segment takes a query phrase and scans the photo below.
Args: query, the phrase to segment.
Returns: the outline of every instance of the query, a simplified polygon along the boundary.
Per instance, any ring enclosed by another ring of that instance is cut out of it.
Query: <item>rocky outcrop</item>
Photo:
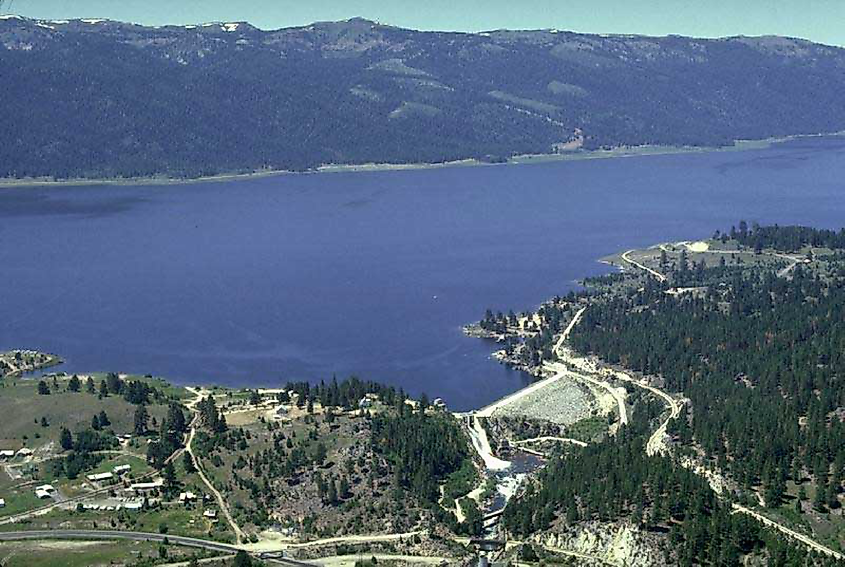
[[[591,556],[613,565],[628,567],[651,567],[671,564],[671,560],[667,561],[668,546],[665,536],[644,531],[630,523],[624,522],[609,524],[594,522],[589,522],[534,536],[533,541],[550,551],[561,550]]]

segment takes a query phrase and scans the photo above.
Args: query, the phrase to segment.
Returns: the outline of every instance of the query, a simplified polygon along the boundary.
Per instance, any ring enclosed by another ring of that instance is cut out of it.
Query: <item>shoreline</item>
[[[375,163],[353,164],[327,164],[305,171],[277,170],[262,170],[245,173],[224,173],[208,176],[192,178],[159,177],[119,178],[82,178],[59,180],[46,178],[0,179],[0,189],[55,188],[115,186],[163,186],[240,181],[290,175],[311,175],[320,174],[426,170],[462,167],[474,167],[536,164],[557,162],[701,153],[734,152],[765,149],[775,144],[802,139],[845,136],[845,131],[828,133],[800,134],[754,140],[735,140],[733,145],[720,147],[706,146],[660,146],[656,145],[622,146],[605,150],[577,150],[569,153],[555,154],[522,154],[513,156],[502,162],[492,162],[471,158],[435,163]]]

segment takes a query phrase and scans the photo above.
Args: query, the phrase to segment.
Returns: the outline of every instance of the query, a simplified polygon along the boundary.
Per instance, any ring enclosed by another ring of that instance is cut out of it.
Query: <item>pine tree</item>
[[[196,468],[193,457],[186,450],[183,454],[183,467],[186,474],[191,474],[195,472]]]
[[[60,433],[60,446],[65,450],[69,450],[73,448],[73,438],[71,432],[67,428],[63,427]]]
[[[134,416],[134,431],[135,435],[142,436],[148,432],[148,424],[149,416],[145,405],[139,405],[136,410]]]
[[[162,473],[163,478],[165,483],[165,487],[168,491],[172,491],[177,485],[177,479],[174,465],[170,460],[165,466]]]
[[[337,503],[338,499],[338,493],[335,481],[333,480],[329,480],[328,483],[327,499],[328,503],[333,504]]]

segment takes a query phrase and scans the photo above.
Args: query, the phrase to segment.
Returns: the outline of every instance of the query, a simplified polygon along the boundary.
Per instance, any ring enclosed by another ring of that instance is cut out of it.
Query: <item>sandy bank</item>
[[[559,154],[524,154],[511,157],[507,162],[493,163],[472,158],[436,163],[374,163],[352,164],[326,164],[308,171],[295,171],[276,169],[262,170],[244,173],[224,173],[193,178],[178,178],[163,176],[128,178],[82,178],[59,180],[45,177],[14,179],[6,178],[0,179],[0,188],[111,186],[158,186],[222,182],[289,175],[416,170],[462,167],[518,165],[564,161],[695,153],[728,152],[764,149],[774,144],[797,139],[842,136],[845,132],[797,135],[757,140],[736,140],[733,146],[719,147],[667,146],[628,146],[599,150],[582,150]]]

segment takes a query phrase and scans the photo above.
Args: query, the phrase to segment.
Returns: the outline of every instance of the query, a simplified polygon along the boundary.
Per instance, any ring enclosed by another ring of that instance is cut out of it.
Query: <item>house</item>
[[[51,498],[56,491],[56,490],[53,486],[49,484],[41,485],[35,488],[35,494],[38,499],[44,499]]]
[[[183,503],[188,503],[193,502],[197,500],[197,496],[192,492],[182,492],[179,496],[179,501]]]
[[[130,489],[137,492],[142,492],[154,490],[161,488],[163,485],[163,480],[160,479],[153,482],[137,483],[130,485]]]
[[[113,473],[107,472],[102,473],[94,474],[87,475],[87,479],[92,482],[102,482],[112,480],[114,477]]]
[[[5,506],[5,500],[1,498],[0,499],[0,508],[4,508]]]
[[[15,455],[15,451],[13,450],[0,450],[0,460],[10,459],[14,457]]]
[[[136,502],[128,502],[124,504],[123,503],[123,508],[127,510],[136,511],[141,510],[143,507],[143,502],[139,501],[134,501]]]
[[[203,514],[204,517],[214,520],[216,520],[217,516],[217,511],[215,510],[210,509],[206,509]]]
[[[114,466],[113,471],[115,475],[120,476],[130,471],[131,469],[131,465],[126,464],[122,465]]]

